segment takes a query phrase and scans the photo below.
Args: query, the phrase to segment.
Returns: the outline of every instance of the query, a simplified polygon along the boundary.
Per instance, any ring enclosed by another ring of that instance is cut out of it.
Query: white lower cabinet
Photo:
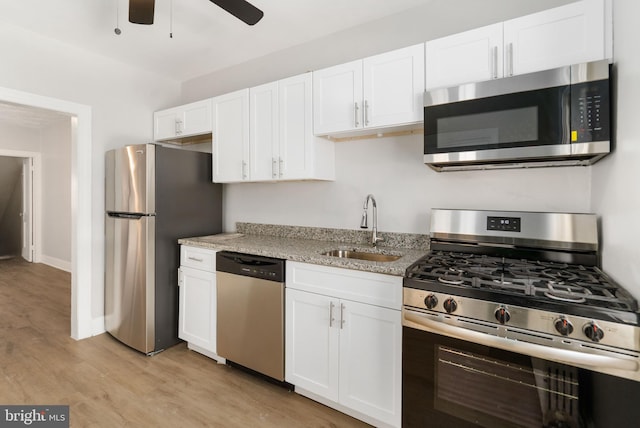
[[[181,246],[181,265],[179,269],[179,320],[178,333],[179,337],[187,342],[189,348],[219,361],[225,361],[216,355],[216,284],[215,261],[215,251],[206,249],[185,246]]]
[[[402,331],[400,307],[398,303],[402,292],[402,282],[400,277],[292,262],[287,262],[286,317],[286,347],[285,375],[286,381],[295,385],[297,392],[376,426],[400,427],[401,423],[401,339]],[[372,301],[379,302],[386,301],[390,307],[382,307]],[[371,295],[367,296],[366,283],[371,286]]]

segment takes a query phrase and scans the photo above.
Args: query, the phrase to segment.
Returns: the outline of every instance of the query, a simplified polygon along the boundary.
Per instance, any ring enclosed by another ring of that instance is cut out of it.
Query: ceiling
[[[64,120],[69,120],[70,115],[50,110],[0,101],[0,124],[3,123],[23,128],[34,129],[42,129]]]
[[[428,3],[433,0],[249,0],[264,12],[264,18],[254,26],[249,26],[226,12],[208,0],[156,0],[154,25],[148,26],[128,23],[128,0],[0,0],[0,24],[14,25],[50,38],[161,74],[180,82],[259,57]],[[115,35],[115,27],[121,28],[121,35]]]

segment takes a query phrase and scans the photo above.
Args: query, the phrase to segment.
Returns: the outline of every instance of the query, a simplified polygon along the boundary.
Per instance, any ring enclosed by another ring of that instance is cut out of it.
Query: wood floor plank
[[[75,427],[262,427],[268,428],[307,427],[366,427],[362,422],[237,369],[223,365],[188,349],[183,342],[150,358],[120,343],[107,334],[79,341],[70,338],[70,274],[45,265],[28,263],[17,258],[0,262],[0,404],[64,404],[70,406],[70,426]]]

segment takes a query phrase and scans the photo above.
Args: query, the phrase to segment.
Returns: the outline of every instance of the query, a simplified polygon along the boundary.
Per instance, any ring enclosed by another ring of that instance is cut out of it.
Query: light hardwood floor
[[[106,334],[79,341],[70,338],[70,274],[41,264],[30,264],[18,259],[0,260],[0,404],[19,404],[42,405],[64,404],[70,406],[70,426],[75,427],[352,427],[362,427],[366,424],[260,379],[230,367],[216,364],[213,360],[187,349],[184,342],[152,357],[145,356],[121,344]]]

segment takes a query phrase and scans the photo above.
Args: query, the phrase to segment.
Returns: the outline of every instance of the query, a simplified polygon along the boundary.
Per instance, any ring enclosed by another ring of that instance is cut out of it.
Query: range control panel
[[[487,216],[487,230],[498,231],[521,232],[521,217],[501,217]]]

